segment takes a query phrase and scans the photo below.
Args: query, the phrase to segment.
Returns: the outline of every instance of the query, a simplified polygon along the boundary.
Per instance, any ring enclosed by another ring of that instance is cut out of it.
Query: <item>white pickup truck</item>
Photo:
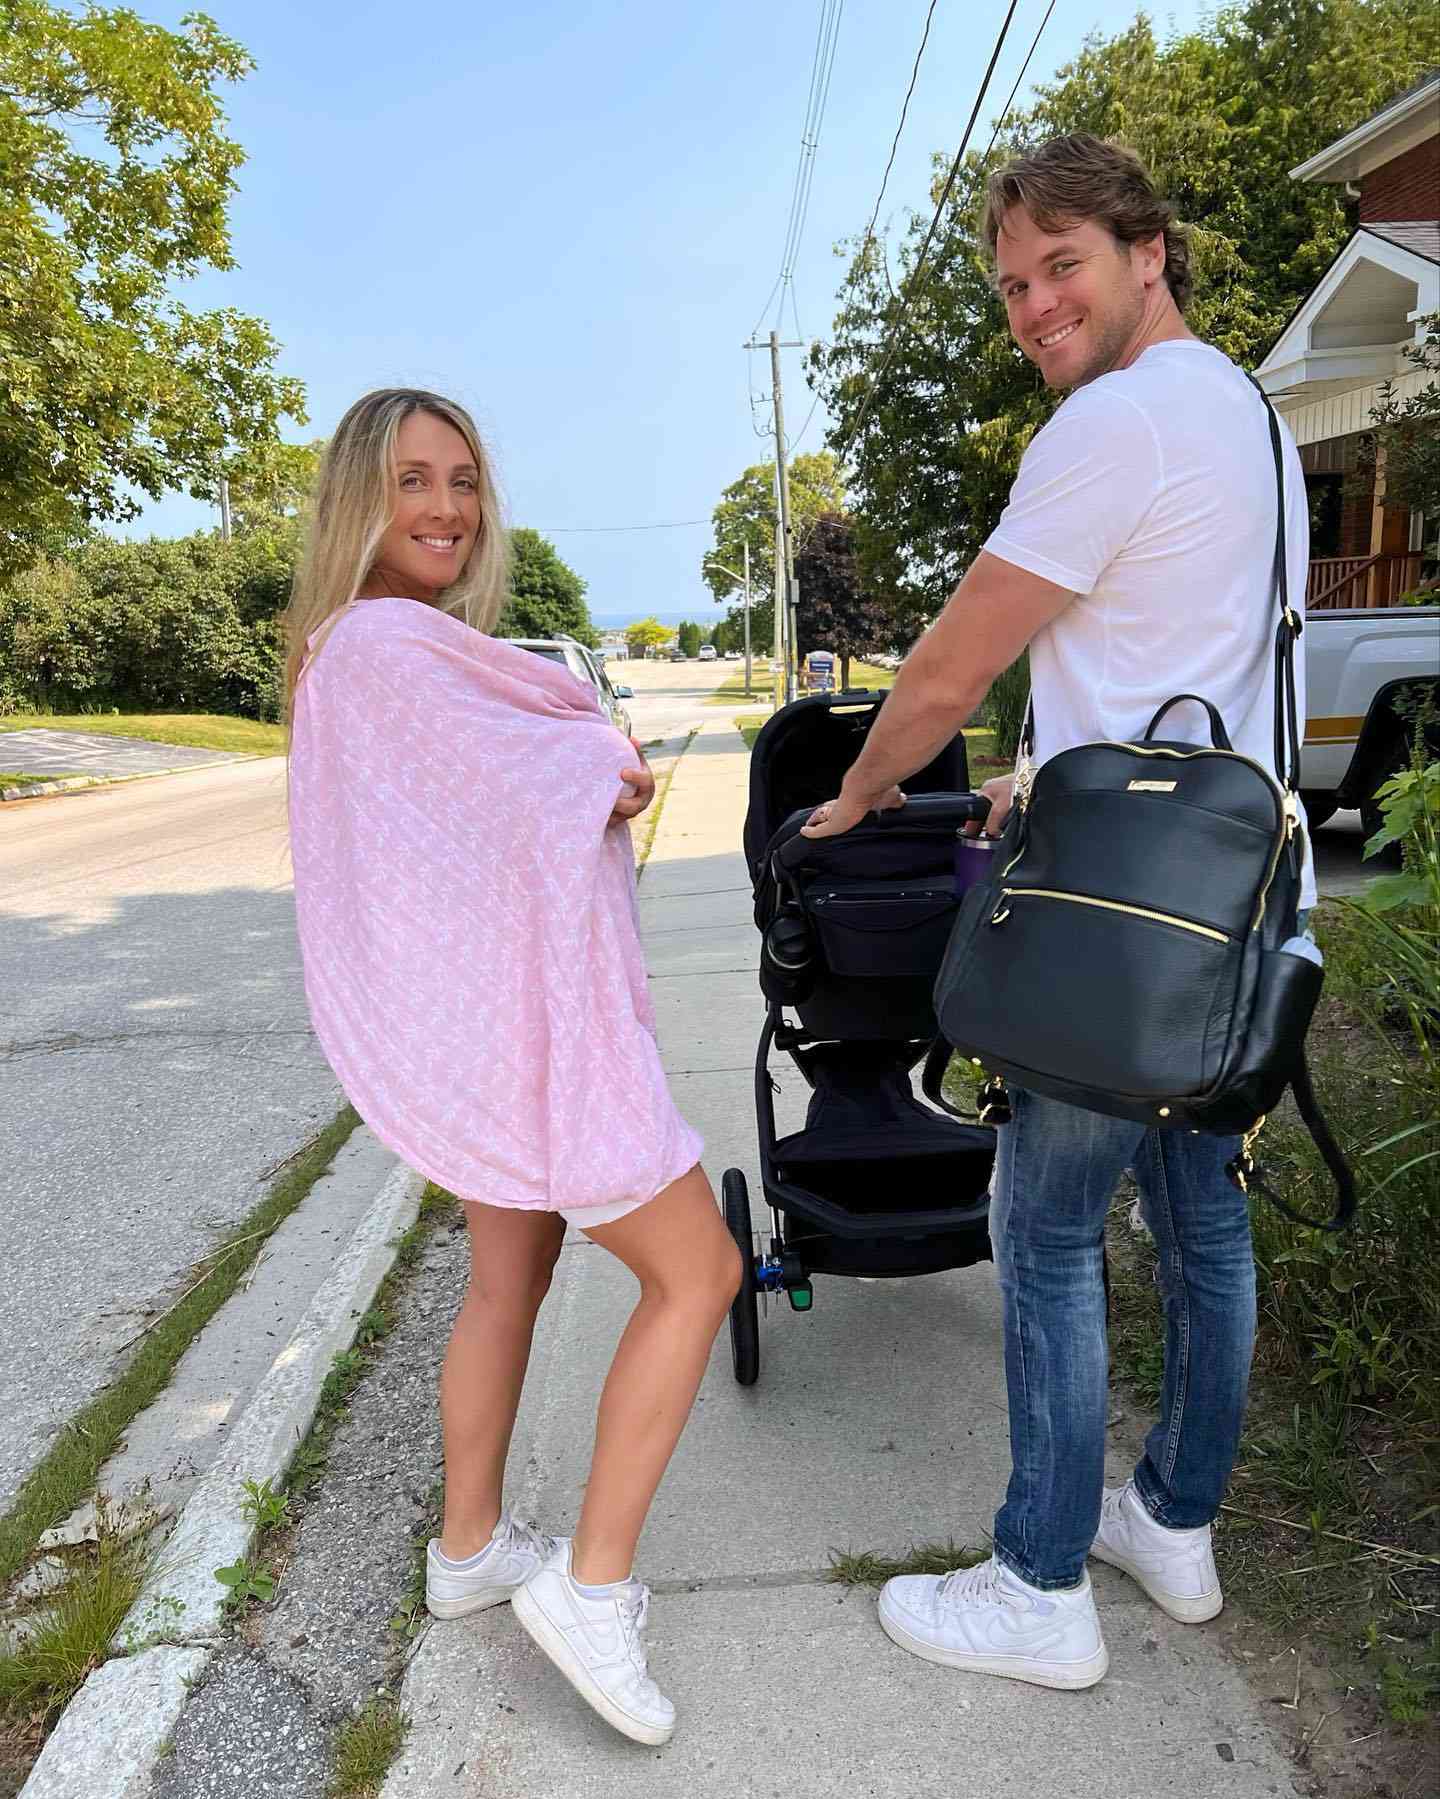
[[[1359,808],[1367,834],[1379,825],[1373,798],[1377,786],[1408,763],[1412,727],[1395,706],[1403,691],[1427,686],[1433,700],[1440,701],[1440,605],[1308,612],[1300,642],[1306,657],[1307,712],[1301,762],[1301,790],[1311,828],[1319,828],[1338,807]],[[1440,728],[1430,724],[1431,750],[1440,756]]]

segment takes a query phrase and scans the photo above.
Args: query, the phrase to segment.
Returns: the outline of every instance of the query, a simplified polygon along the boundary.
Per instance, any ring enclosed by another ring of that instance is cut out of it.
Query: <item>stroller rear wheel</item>
[[[745,1386],[753,1385],[758,1378],[759,1361],[758,1313],[753,1240],[747,1185],[742,1171],[733,1168],[725,1171],[722,1180],[722,1203],[725,1222],[740,1251],[742,1263],[741,1285],[730,1309],[729,1318],[733,1368],[736,1381]]]

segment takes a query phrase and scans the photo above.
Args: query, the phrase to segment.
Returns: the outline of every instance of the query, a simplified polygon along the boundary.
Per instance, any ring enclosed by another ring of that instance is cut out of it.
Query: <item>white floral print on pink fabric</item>
[[[414,1168],[462,1198],[505,1207],[566,1210],[651,1198],[698,1162],[703,1144],[674,1107],[660,1062],[639,939],[633,851],[627,826],[607,823],[634,750],[601,713],[595,696],[565,670],[414,600],[391,598],[354,604],[323,639],[296,692],[289,777],[291,838],[306,993],[318,1039],[347,1096],[376,1135]]]

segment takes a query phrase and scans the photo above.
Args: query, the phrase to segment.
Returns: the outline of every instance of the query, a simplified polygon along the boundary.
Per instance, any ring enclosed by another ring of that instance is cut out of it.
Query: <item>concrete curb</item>
[[[0,802],[48,796],[106,786],[125,784],[182,774],[200,772],[210,769],[269,758],[259,752],[230,754],[225,762],[183,765],[173,768],[145,771],[132,774],[107,776],[102,775],[65,777],[54,780],[0,788]]]
[[[415,1222],[425,1178],[402,1166],[392,1170],[346,1248],[230,1432],[225,1449],[193,1491],[159,1557],[159,1568],[121,1625],[115,1642],[148,1644],[137,1652],[109,1661],[89,1676],[43,1749],[20,1795],[26,1799],[142,1799],[194,1681],[207,1663],[222,1631],[225,1594],[213,1570],[245,1558],[252,1544],[255,1526],[241,1514],[242,1480],[279,1480],[312,1422],[333,1356],[351,1345],[359,1317],[367,1310],[394,1261],[399,1237]]]

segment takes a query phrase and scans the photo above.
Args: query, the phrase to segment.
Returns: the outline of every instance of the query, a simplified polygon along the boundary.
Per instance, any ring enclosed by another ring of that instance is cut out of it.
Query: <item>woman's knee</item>
[[[724,1316],[738,1292],[742,1274],[741,1253],[727,1231],[683,1258],[653,1265],[637,1272],[643,1296],[653,1302],[680,1306],[704,1315]]]

